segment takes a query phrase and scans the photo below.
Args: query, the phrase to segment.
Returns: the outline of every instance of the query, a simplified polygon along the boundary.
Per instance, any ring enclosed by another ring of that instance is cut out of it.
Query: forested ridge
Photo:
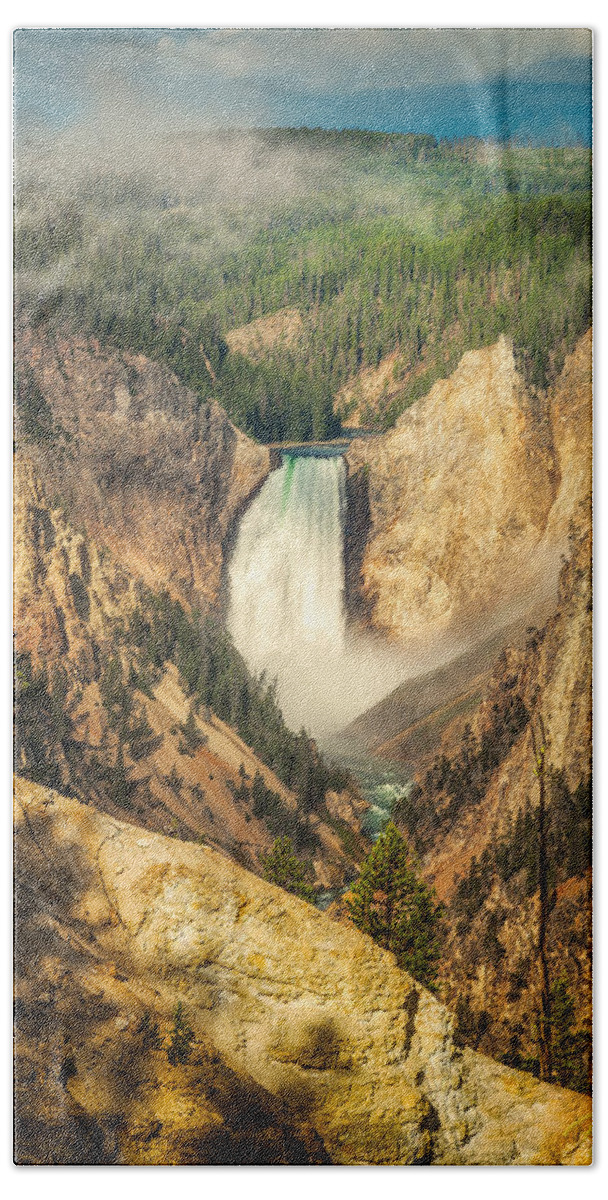
[[[261,133],[256,153],[266,166],[288,148],[313,170],[316,154],[323,154],[316,185],[302,184],[296,196],[260,202],[254,215],[236,198],[229,209],[198,195],[185,197],[138,179],[116,191],[104,179],[52,207],[26,205],[16,223],[17,302],[30,310],[34,321],[50,321],[164,362],[202,397],[216,396],[239,427],[260,440],[327,438],[338,433],[350,410],[334,413],[336,392],[360,371],[394,355],[392,378],[377,406],[361,415],[368,426],[388,427],[406,406],[452,370],[464,351],[491,343],[503,332],[512,338],[520,365],[532,387],[545,388],[560,370],[564,357],[590,322],[590,201],[587,151],[503,148],[492,156],[482,142],[440,143],[426,136],[279,130]],[[254,362],[227,347],[229,331],[286,307],[297,309],[303,320],[297,340],[269,345]]]

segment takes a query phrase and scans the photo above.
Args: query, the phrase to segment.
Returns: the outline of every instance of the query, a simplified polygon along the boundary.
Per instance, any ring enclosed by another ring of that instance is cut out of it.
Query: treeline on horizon
[[[169,195],[147,207],[141,198],[129,208],[68,203],[50,220],[16,223],[17,270],[52,273],[53,264],[82,261],[83,270],[67,269],[59,283],[30,305],[32,320],[64,324],[116,347],[163,361],[203,398],[215,396],[240,428],[262,441],[323,439],[337,434],[349,407],[336,414],[336,394],[363,369],[394,355],[393,376],[377,406],[362,415],[367,425],[388,428],[407,406],[453,369],[465,351],[489,344],[503,333],[512,338],[517,360],[530,385],[544,390],[559,373],[565,356],[590,323],[590,229],[589,156],[583,149],[496,148],[474,139],[445,144],[428,135],[276,129],[258,132],[261,158],[284,148],[332,151],[343,166],[320,177],[318,190],[287,203],[270,205],[256,228],[233,240],[214,239],[213,220],[205,226],[202,208],[182,204]],[[265,348],[254,361],[228,348],[229,331],[284,308],[297,308],[304,324],[298,340]]]

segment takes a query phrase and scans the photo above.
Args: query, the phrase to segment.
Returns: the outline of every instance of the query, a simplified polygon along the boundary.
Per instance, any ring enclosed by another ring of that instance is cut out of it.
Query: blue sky
[[[90,29],[21,30],[15,34],[15,104],[17,131],[58,131],[80,126],[114,131],[117,138],[142,127],[189,129],[202,127],[296,125],[426,132],[442,137],[465,136],[510,137],[548,144],[590,142],[590,33],[580,29],[409,29],[299,29],[244,30]]]

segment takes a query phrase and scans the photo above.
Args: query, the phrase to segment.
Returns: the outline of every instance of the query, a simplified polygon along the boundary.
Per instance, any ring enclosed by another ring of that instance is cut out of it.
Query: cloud
[[[107,126],[110,113],[118,131],[146,120],[170,126],[285,124],[287,111],[296,125],[314,117],[316,96],[331,110],[331,96],[342,112],[348,99],[374,92],[457,85],[476,86],[506,71],[510,77],[546,78],[549,63],[555,82],[569,82],[571,71],[590,54],[590,32],[579,29],[409,29],[261,29],[243,30],[83,29],[49,30],[18,30],[15,36],[16,111],[18,131],[36,126],[60,129],[82,121]],[[349,124],[361,123],[354,106]]]

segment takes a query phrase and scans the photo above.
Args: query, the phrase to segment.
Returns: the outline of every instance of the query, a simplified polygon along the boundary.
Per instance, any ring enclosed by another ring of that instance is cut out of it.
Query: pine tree
[[[293,844],[289,836],[281,836],[276,839],[270,853],[263,859],[264,879],[277,885],[304,900],[314,904],[315,896],[314,888],[305,881],[309,872],[306,866],[295,856]]]
[[[177,1004],[174,1014],[174,1023],[169,1036],[169,1043],[167,1049],[167,1055],[169,1063],[174,1066],[180,1063],[185,1063],[189,1060],[195,1035],[193,1030],[189,1027],[181,1001]]]
[[[433,987],[437,975],[439,955],[439,927],[443,908],[436,903],[434,892],[417,876],[406,842],[391,821],[375,844],[363,866],[358,880],[347,902],[352,920],[357,927],[368,934],[384,948],[394,953],[400,966],[428,987]]]
[[[183,746],[180,742],[180,753],[185,753],[192,755],[204,744],[205,739],[198,728],[193,708],[191,706],[186,722],[180,726],[183,737]]]
[[[567,1087],[582,1092],[590,1092],[591,1060],[591,1035],[583,1030],[574,1031],[576,1022],[574,1001],[570,991],[567,976],[563,974],[551,985],[551,1037],[552,1059],[552,1079],[563,1087]]]
[[[538,953],[541,999],[541,1015],[539,1031],[540,1078],[544,1081],[550,1081],[552,1077],[551,1014],[551,996],[546,945],[547,928],[549,911],[546,803],[546,764],[547,742],[542,717],[538,717],[541,742],[538,746],[533,724],[531,727],[532,746],[536,765],[534,772],[539,780],[538,834],[539,917]]]

